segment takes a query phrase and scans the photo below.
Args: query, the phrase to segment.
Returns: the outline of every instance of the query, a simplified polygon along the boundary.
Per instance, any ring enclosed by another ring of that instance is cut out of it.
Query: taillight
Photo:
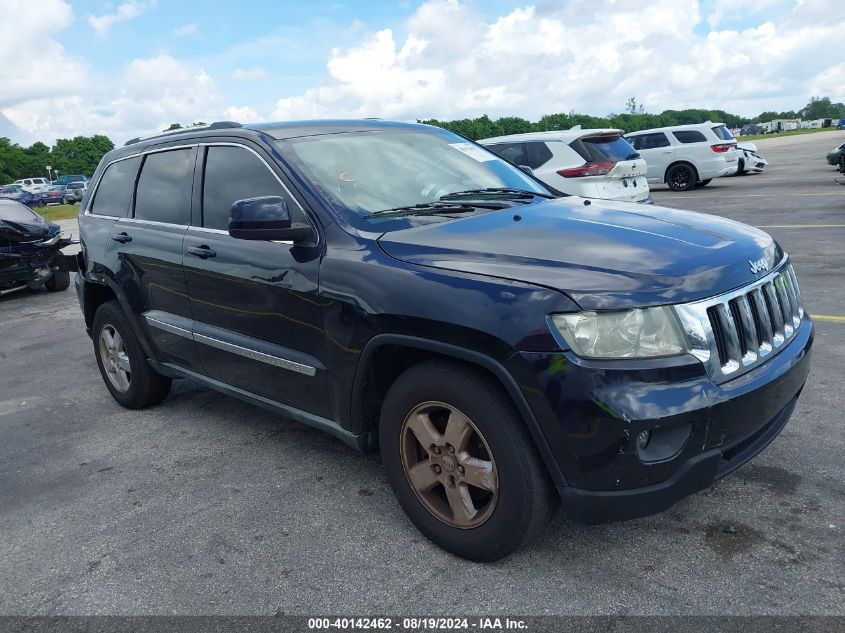
[[[711,146],[712,150],[717,153],[724,153],[729,151],[735,147],[735,144],[729,143],[724,144],[715,144]]]
[[[572,168],[568,168],[557,171],[560,176],[567,178],[594,176],[599,176],[608,174],[617,164],[613,162],[587,162],[581,166]]]

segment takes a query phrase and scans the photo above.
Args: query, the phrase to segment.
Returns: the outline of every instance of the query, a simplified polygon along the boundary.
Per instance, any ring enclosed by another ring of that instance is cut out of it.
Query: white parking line
[[[802,229],[807,228],[845,228],[845,224],[805,224],[801,225],[760,225],[756,228],[783,228],[787,229],[794,228]]]
[[[726,198],[735,199],[739,197],[795,197],[818,196],[843,196],[843,191],[832,191],[830,192],[802,193],[794,193],[790,194],[780,193],[752,194],[716,195],[675,196],[673,195],[667,197],[667,199],[715,199]]]

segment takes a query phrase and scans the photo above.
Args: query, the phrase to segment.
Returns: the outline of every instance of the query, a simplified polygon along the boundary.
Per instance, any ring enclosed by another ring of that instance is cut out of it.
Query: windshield
[[[492,153],[446,130],[400,128],[332,134],[289,139],[277,142],[282,154],[299,167],[308,177],[353,224],[361,225],[360,220],[375,212],[433,202],[450,193],[476,189],[499,188],[519,189],[549,196],[548,191],[538,182]]]
[[[24,224],[37,223],[39,217],[33,212],[23,205],[15,203],[7,203],[5,204],[0,204],[0,220]]]

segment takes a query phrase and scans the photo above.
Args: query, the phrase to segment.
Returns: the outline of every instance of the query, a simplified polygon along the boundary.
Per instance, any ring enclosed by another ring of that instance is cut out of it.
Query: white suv
[[[533,175],[560,192],[583,197],[634,202],[650,202],[649,189],[646,179],[646,163],[622,136],[623,131],[618,129],[581,129],[577,127],[570,130],[557,132],[544,132],[519,134],[483,139],[478,142],[514,165],[531,168]]]
[[[28,193],[36,194],[47,189],[52,184],[46,178],[36,177],[34,178],[28,178],[17,180],[14,184],[19,186],[24,190],[30,192]]]
[[[736,149],[737,141],[724,124],[708,122],[701,124],[675,126],[632,132],[625,137],[648,163],[648,182],[666,183],[672,191],[687,191],[696,186],[705,186],[714,178],[736,173],[738,156]]]

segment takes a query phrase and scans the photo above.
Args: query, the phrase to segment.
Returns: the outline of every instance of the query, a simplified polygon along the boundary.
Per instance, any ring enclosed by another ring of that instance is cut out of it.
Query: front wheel
[[[458,556],[476,561],[493,561],[507,556],[539,535],[550,519],[557,504],[557,496],[522,420],[498,384],[485,375],[459,365],[443,361],[426,361],[404,372],[392,385],[383,403],[379,432],[381,453],[390,483],[402,507],[419,530],[437,545]]]
[[[70,275],[68,271],[62,270],[53,271],[51,276],[44,285],[50,292],[58,292],[66,290],[70,285]]]
[[[690,165],[681,163],[670,167],[666,174],[666,183],[672,191],[688,191],[694,188],[697,181],[697,175],[694,168]]]
[[[740,159],[738,162],[738,165],[736,175],[740,176],[745,174],[746,173],[744,160]]]
[[[96,359],[105,384],[116,401],[126,408],[139,409],[158,403],[167,396],[171,388],[172,380],[154,371],[147,361],[146,356],[119,303],[113,300],[100,305],[95,314],[93,324],[93,338]]]

